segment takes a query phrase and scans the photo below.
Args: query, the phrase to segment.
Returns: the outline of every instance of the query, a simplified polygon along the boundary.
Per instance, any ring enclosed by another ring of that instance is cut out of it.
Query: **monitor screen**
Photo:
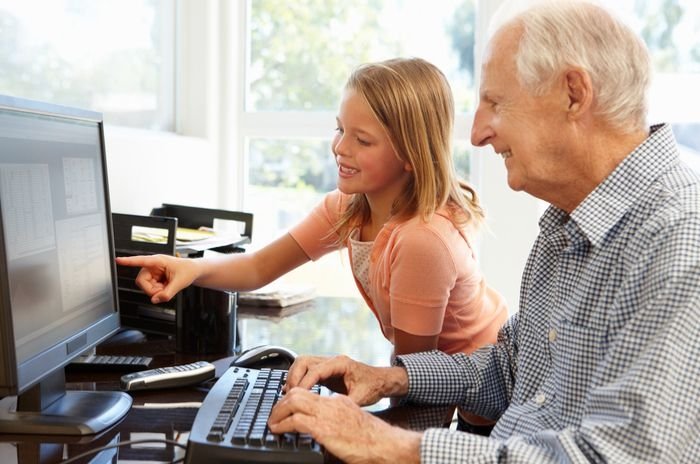
[[[105,160],[102,119],[99,113],[0,96],[0,331],[0,395],[17,395],[3,400],[4,408],[0,407],[0,433],[4,423],[18,434],[17,423],[21,422],[26,433],[53,433],[46,430],[49,420],[35,424],[22,422],[24,416],[50,416],[58,406],[63,410],[75,395],[66,395],[63,368],[71,360],[115,332],[119,327],[113,244]],[[108,401],[101,409],[110,409],[128,399],[113,392],[92,392]],[[52,392],[33,404],[21,395],[33,398],[32,390],[44,394],[45,389]],[[94,416],[107,411],[79,411],[70,406],[70,413]],[[55,433],[84,433],[82,425],[72,430],[64,429]],[[12,408],[40,413],[29,415],[12,413]],[[114,416],[113,409],[106,414]]]

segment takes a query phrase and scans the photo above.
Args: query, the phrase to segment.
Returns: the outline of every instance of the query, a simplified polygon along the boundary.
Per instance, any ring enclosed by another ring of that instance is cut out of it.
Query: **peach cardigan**
[[[440,210],[427,222],[415,217],[403,222],[388,222],[376,237],[370,257],[369,274],[369,292],[365,292],[356,278],[357,287],[379,322],[383,335],[393,343],[394,328],[415,335],[429,336],[439,334],[438,349],[448,353],[463,352],[470,353],[479,347],[496,341],[497,332],[508,316],[505,301],[500,295],[486,285],[466,235],[451,222],[446,211]],[[300,223],[291,229],[289,233],[313,261],[338,248],[332,229],[349,198],[337,190],[328,194],[320,204]],[[349,241],[344,246],[351,247]]]

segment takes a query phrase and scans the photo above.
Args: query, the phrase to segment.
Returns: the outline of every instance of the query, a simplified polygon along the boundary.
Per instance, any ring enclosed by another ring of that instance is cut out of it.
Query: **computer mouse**
[[[145,342],[146,338],[145,334],[139,330],[130,328],[123,328],[106,340],[100,344],[103,346],[108,346],[127,345]]]
[[[230,365],[233,366],[257,369],[267,368],[276,369],[287,369],[290,367],[297,355],[293,350],[284,347],[275,345],[260,345],[243,351],[241,354],[233,358]]]

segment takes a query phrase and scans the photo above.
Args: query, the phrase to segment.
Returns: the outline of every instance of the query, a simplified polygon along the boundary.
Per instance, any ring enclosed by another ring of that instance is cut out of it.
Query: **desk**
[[[360,298],[319,298],[307,303],[284,309],[268,308],[239,307],[238,312],[239,334],[243,349],[262,344],[275,344],[285,346],[300,354],[334,355],[345,354],[360,361],[373,365],[389,365],[393,346],[382,336],[378,321]]]
[[[269,343],[286,346],[301,354],[344,354],[375,365],[388,365],[392,347],[381,335],[374,316],[359,298],[317,298],[312,303],[285,309],[239,307],[238,314],[241,341],[243,348]],[[184,445],[199,405],[208,391],[205,386],[131,393],[134,401],[132,408],[123,421],[104,433],[73,442],[49,443],[50,437],[23,437],[0,436],[0,463],[9,464],[58,463],[65,450],[69,457],[110,443],[148,438],[176,440]],[[205,359],[215,362],[218,374],[228,366],[228,359],[218,360],[214,357],[186,355],[174,352],[174,341],[167,339],[150,339],[143,343],[100,351],[105,354],[136,354],[153,356],[153,367],[187,363],[199,359]],[[98,459],[81,461],[87,463],[145,462],[150,463],[172,462],[184,456],[184,450],[171,446],[150,444],[136,447],[123,447],[103,453]],[[438,425],[444,421],[449,409],[395,408],[376,413],[393,423],[400,423],[415,429]],[[67,376],[69,388],[87,390],[117,390],[121,373],[72,373]]]

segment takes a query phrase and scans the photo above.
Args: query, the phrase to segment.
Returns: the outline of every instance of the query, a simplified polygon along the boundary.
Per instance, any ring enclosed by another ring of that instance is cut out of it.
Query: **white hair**
[[[594,111],[615,128],[626,131],[645,129],[648,107],[647,98],[651,77],[651,70],[649,53],[644,43],[624,22],[602,7],[586,1],[559,1],[539,2],[511,18],[507,24],[522,26],[523,32],[515,59],[520,84],[533,95],[542,95],[566,67],[578,67],[589,73],[594,91]]]

